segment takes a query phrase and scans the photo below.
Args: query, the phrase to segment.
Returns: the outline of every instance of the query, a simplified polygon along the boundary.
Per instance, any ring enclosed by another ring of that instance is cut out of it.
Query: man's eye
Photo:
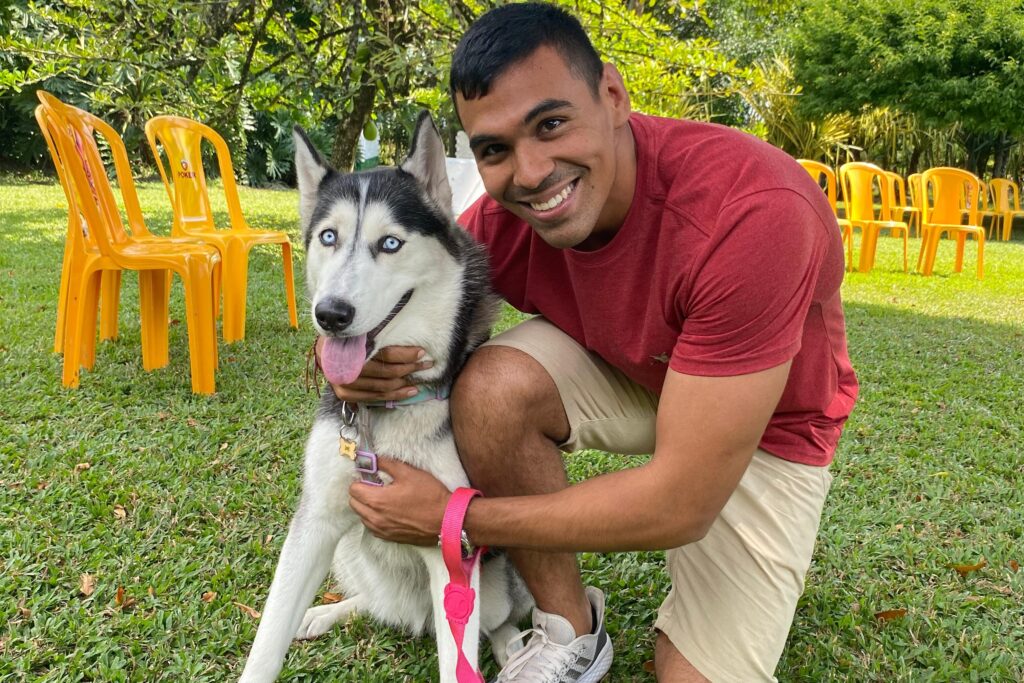
[[[378,246],[379,250],[384,253],[395,253],[403,246],[404,242],[398,238],[390,235],[389,235],[379,239]]]
[[[563,123],[563,119],[547,119],[541,123],[541,129],[545,132],[550,132],[554,130],[558,127]]]
[[[483,148],[481,152],[481,157],[484,158],[497,155],[505,151],[505,146],[500,144],[490,144]]]
[[[320,242],[325,246],[332,247],[336,245],[337,241],[337,232],[333,229],[329,228],[322,231],[319,235]]]

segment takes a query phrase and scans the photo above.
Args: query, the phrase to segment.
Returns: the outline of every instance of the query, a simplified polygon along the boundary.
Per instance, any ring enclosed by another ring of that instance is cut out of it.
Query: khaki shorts
[[[822,507],[832,479],[827,469],[791,463],[757,449],[746,473],[706,536],[698,542],[666,551],[666,562],[673,586],[660,608],[656,625],[696,669],[713,682],[773,681],[803,587],[805,575],[811,560]],[[563,450],[596,449],[623,454],[642,454],[654,451],[657,397],[587,350],[542,318],[533,318],[493,338],[487,344],[514,347],[536,359],[552,377],[560,393],[571,429]]]

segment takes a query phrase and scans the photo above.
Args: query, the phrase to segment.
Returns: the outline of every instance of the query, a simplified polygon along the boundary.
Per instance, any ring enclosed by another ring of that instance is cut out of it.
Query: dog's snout
[[[340,332],[346,329],[352,322],[355,316],[355,308],[344,300],[332,298],[318,303],[315,308],[315,317],[322,330],[329,332]]]

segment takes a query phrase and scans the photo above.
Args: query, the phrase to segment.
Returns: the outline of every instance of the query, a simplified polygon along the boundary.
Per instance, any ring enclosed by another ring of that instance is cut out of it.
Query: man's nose
[[[555,167],[554,161],[549,157],[539,145],[533,144],[520,144],[515,151],[515,169],[513,180],[516,186],[528,190],[536,189],[551,175]]]

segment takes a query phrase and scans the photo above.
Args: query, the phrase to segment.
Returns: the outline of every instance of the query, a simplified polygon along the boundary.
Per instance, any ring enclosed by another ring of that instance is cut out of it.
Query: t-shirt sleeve
[[[747,195],[724,206],[718,217],[715,233],[703,255],[696,262],[678,302],[684,322],[670,361],[670,368],[684,374],[711,376],[731,376],[767,370],[793,358],[800,349],[804,323],[813,299],[819,273],[828,245],[827,227],[806,199],[792,190],[774,189]]]
[[[485,221],[483,219],[483,197],[481,197],[469,207],[458,217],[457,222],[460,225],[478,242],[482,244],[488,244],[484,232]]]

